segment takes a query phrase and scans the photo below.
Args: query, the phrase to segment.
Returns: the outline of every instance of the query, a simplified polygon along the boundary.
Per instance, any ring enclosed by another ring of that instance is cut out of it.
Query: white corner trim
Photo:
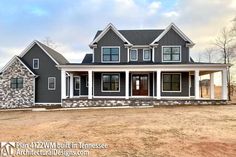
[[[138,61],[138,53],[138,49],[130,49],[129,53],[130,53],[129,57],[130,55],[130,59],[128,60],[133,61]],[[131,55],[131,51],[134,50],[136,54],[136,58],[137,57],[135,60],[132,60]]]
[[[40,63],[39,62],[39,58],[33,58],[33,69],[39,69]],[[34,62],[37,61],[38,61],[38,67],[34,67]]]
[[[144,48],[143,51],[143,61],[151,61],[151,60],[152,56],[151,58],[152,54],[149,48]],[[148,50],[149,52],[150,58],[148,59],[146,59],[144,58],[145,54],[144,56],[145,50]]]
[[[162,62],[182,62],[182,46],[180,45],[163,45],[161,48],[161,54]],[[168,48],[169,47],[176,47],[180,48],[180,60],[176,61],[175,60],[173,61],[174,60],[165,61],[164,58],[164,54],[163,56],[164,51],[163,50],[164,48]]]
[[[157,38],[149,45],[153,45],[165,36],[166,32],[167,33],[172,27],[174,31],[179,35],[180,35],[180,37],[186,41],[190,42],[189,43],[188,45],[192,45],[193,47],[194,43],[179,29],[174,23],[171,23]]]
[[[91,47],[93,47],[94,43],[97,43],[107,32],[111,29],[117,34],[120,39],[121,39],[129,45],[133,45],[120,33],[112,23],[109,23],[101,33],[88,45]]]
[[[56,77],[48,77],[48,90],[56,90]],[[49,80],[52,79],[53,79],[54,84],[54,88],[50,88],[49,85]]]
[[[170,93],[172,92],[177,93],[175,92],[180,93],[182,92],[182,73],[173,73],[169,72],[165,73],[167,72],[162,72],[161,78],[162,82],[161,80],[162,84],[161,83],[162,88],[162,92],[164,93],[168,92],[167,93],[169,92]],[[176,74],[180,75],[180,90],[178,91],[164,91],[163,89],[164,85],[164,81],[163,76],[165,74]]]
[[[101,49],[101,62],[104,63],[119,63],[120,61],[120,46],[102,46]],[[117,61],[103,61],[103,49],[106,48],[118,48],[119,50],[119,60]]]
[[[103,93],[110,92],[120,92],[120,73],[105,73],[101,73],[101,92],[105,92]],[[104,91],[103,88],[103,75],[107,75],[105,74],[111,75],[112,74],[117,75],[118,74],[119,78],[119,90],[118,91],[114,91],[108,90],[110,91]]]

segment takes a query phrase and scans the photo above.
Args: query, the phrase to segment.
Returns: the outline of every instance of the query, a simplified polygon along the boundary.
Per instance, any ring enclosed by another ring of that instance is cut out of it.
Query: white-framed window
[[[181,92],[181,73],[163,73],[162,76],[162,92]]]
[[[138,59],[138,50],[136,49],[131,49],[130,52],[130,61],[137,61]]]
[[[33,61],[33,69],[39,69],[39,59],[38,58],[34,58]]]
[[[180,62],[181,60],[181,46],[162,46],[162,61],[165,62]]]
[[[101,49],[102,53],[101,58],[102,58],[102,62],[120,62],[120,47],[118,46],[103,46]]]
[[[79,76],[75,76],[74,79],[74,86],[75,90],[80,90],[80,77]]]
[[[120,90],[120,74],[118,73],[103,73],[101,77],[101,80],[102,92],[119,92]]]
[[[48,77],[48,90],[56,90],[56,78],[54,77]]]
[[[143,49],[143,60],[146,61],[150,61],[151,59],[151,53],[150,49]]]

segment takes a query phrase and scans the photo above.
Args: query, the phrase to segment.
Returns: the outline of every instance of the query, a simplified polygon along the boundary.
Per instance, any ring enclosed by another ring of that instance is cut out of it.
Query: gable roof
[[[97,35],[94,39],[89,45],[91,47],[95,46],[93,45],[95,44],[107,33],[110,29],[114,31],[120,38],[120,39],[124,41],[124,43],[128,44],[129,45],[133,45],[118,31],[112,23],[109,23],[104,30],[99,33],[99,35]]]
[[[11,66],[14,62],[16,60],[20,61],[20,62],[33,76],[37,76],[26,64],[22,61],[20,57],[16,56],[14,56],[1,70],[0,72],[1,74]]]
[[[47,46],[40,42],[36,40],[32,42],[20,55],[20,57],[22,57],[35,45],[37,45],[53,60],[57,65],[62,64],[66,64],[70,62],[62,55],[58,52]]]
[[[157,38],[150,44],[152,45],[156,45],[154,44],[158,43],[159,40],[163,38],[161,37],[164,37],[167,32],[169,32],[170,29],[172,29],[183,39],[188,42],[189,42],[189,46],[194,46],[194,44],[181,30],[173,23],[171,23]]]

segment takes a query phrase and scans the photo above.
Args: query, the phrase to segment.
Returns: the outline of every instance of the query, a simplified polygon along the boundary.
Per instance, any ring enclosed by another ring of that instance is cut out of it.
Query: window
[[[56,88],[56,78],[54,77],[49,77],[48,80],[48,90],[55,90]]]
[[[181,47],[179,46],[167,46],[163,47],[163,61],[180,61],[181,56],[180,55],[181,51],[180,53],[181,49],[180,51]]]
[[[175,91],[180,92],[181,90],[180,91],[181,85],[181,74],[163,74],[162,81],[163,79],[163,91]]]
[[[151,59],[151,51],[148,49],[144,49],[143,52],[143,60],[146,61],[150,61]]]
[[[119,90],[119,83],[120,75],[118,74],[103,74],[102,77],[102,91],[111,91],[118,92]]]
[[[75,80],[74,81],[75,90],[79,90],[80,88],[80,77],[74,77]]]
[[[106,48],[102,48],[102,53],[103,51],[102,56],[102,61],[105,62],[119,62],[119,47],[112,48],[108,47],[104,47]]]
[[[86,75],[86,87],[88,87],[88,75]]]
[[[19,89],[23,88],[23,78],[12,78],[11,81],[11,85],[10,83],[11,88],[15,89]]]
[[[130,61],[137,61],[138,59],[138,53],[137,49],[131,49],[130,52]]]
[[[39,59],[33,59],[33,69],[39,69]]]

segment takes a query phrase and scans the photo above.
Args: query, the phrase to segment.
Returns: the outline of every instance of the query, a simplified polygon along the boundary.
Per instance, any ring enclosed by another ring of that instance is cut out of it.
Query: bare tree
[[[200,62],[202,61],[202,55],[199,51],[197,58],[197,61]]]
[[[45,37],[44,41],[43,39],[42,42],[49,47],[54,48],[56,48],[55,44],[51,38],[49,37]]]
[[[214,43],[218,49],[218,50],[221,55],[224,64],[228,64],[232,63],[233,59],[235,58],[235,54],[233,46],[234,37],[232,35],[232,30],[228,30],[226,27],[224,27],[217,38],[216,39]],[[228,99],[231,100],[231,92],[230,88],[231,82],[230,80],[231,76],[230,72],[230,68],[231,67],[227,68],[228,76],[227,75],[228,89]]]
[[[204,55],[206,56],[207,60],[207,62],[211,63],[215,62],[215,55],[214,54],[216,53],[214,49],[215,48],[206,48]]]

